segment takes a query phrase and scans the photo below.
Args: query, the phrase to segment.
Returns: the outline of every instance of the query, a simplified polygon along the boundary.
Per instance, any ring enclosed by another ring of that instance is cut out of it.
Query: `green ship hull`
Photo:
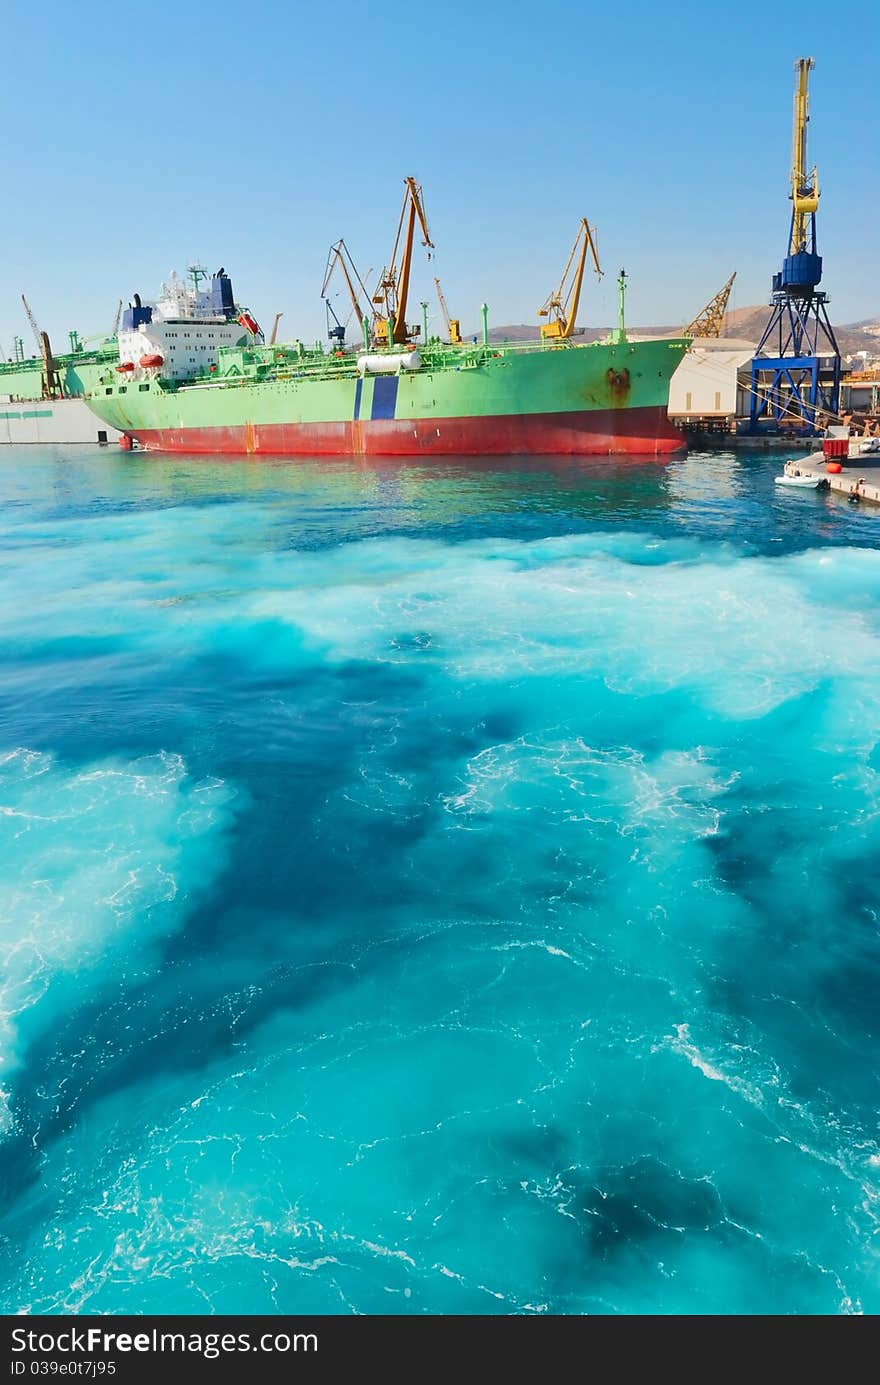
[[[115,342],[109,342],[95,350],[83,350],[54,357],[58,369],[63,398],[80,398],[98,386],[101,379],[119,358]],[[40,358],[30,358],[22,361],[0,362],[0,398],[8,396],[12,401],[29,401],[40,400],[43,393],[42,362]]]
[[[143,379],[107,371],[85,398],[98,417],[144,448],[174,452],[338,456],[555,454],[559,455],[667,455],[683,448],[683,438],[667,418],[670,378],[690,344],[685,340],[625,340],[577,346],[543,344],[449,347],[432,342],[415,353],[329,354],[294,343],[286,346],[224,349],[210,372],[185,382],[162,379],[147,371]]]

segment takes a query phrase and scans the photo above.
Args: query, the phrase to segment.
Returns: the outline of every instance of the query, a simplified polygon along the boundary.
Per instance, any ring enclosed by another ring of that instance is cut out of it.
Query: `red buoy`
[[[164,358],[161,354],[155,353],[153,354],[145,354],[140,359],[140,366],[145,369],[158,368],[164,364]]]
[[[826,472],[830,474],[837,474],[842,472],[842,467],[841,463],[832,461],[826,463]]]
[[[118,440],[119,447],[123,450],[132,451],[132,440],[130,436],[125,434],[121,434]]]

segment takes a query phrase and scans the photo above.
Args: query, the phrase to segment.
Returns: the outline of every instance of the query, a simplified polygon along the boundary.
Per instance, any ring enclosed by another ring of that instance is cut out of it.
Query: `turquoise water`
[[[874,1313],[879,1307],[880,1148],[877,1134],[880,924],[880,514],[823,495],[774,490],[772,456],[701,456],[669,464],[327,464],[146,458],[109,451],[0,449],[0,1075],[2,1308],[38,1312]]]

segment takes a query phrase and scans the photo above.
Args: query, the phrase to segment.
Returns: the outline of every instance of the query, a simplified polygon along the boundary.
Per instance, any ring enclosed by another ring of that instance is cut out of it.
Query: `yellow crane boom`
[[[45,331],[40,329],[25,295],[21,293],[21,298],[27,317],[35,337],[42,365],[41,374],[41,395],[43,399],[53,399],[64,396],[58,364],[54,357],[48,335]]]
[[[819,199],[818,174],[816,166],[808,173],[807,166],[807,128],[809,121],[809,75],[815,65],[814,58],[802,58],[795,61],[796,76],[793,113],[791,193],[793,208],[790,249],[789,253],[793,255],[807,250],[808,234],[808,217],[817,211]]]
[[[41,357],[42,363],[41,379],[42,397],[46,399],[54,399],[63,397],[63,391],[58,364],[54,358],[48,334],[44,330],[40,332]]]
[[[415,227],[418,220],[422,234],[422,244],[430,251],[434,249],[425,214],[421,187],[413,177],[406,177],[404,197],[390,263],[383,271],[372,301],[381,310],[375,324],[375,336],[378,344],[404,344],[409,336],[406,320]],[[401,261],[398,267],[398,253]]]
[[[729,298],[736,275],[735,271],[723,286],[709,301],[690,323],[684,327],[682,335],[693,338],[720,337],[722,331]]]
[[[550,294],[538,311],[538,316],[549,318],[541,327],[542,339],[566,340],[571,338],[574,334],[588,252],[592,259],[597,278],[602,278],[598,255],[595,228],[582,218],[559,284],[556,290]],[[569,275],[574,264],[574,274],[569,284]]]
[[[441,286],[439,278],[435,276],[434,281],[438,299],[446,326],[448,338],[451,344],[461,344],[462,340],[460,326],[460,319],[450,317],[445,298]]]

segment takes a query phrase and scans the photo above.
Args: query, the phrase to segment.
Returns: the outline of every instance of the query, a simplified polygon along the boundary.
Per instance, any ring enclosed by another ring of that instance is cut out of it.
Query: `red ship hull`
[[[379,419],[325,423],[250,424],[176,429],[132,429],[129,435],[147,449],[179,453],[296,456],[470,456],[539,455],[667,457],[686,450],[683,436],[668,420],[665,405],[642,408],[524,415],[438,419]]]

